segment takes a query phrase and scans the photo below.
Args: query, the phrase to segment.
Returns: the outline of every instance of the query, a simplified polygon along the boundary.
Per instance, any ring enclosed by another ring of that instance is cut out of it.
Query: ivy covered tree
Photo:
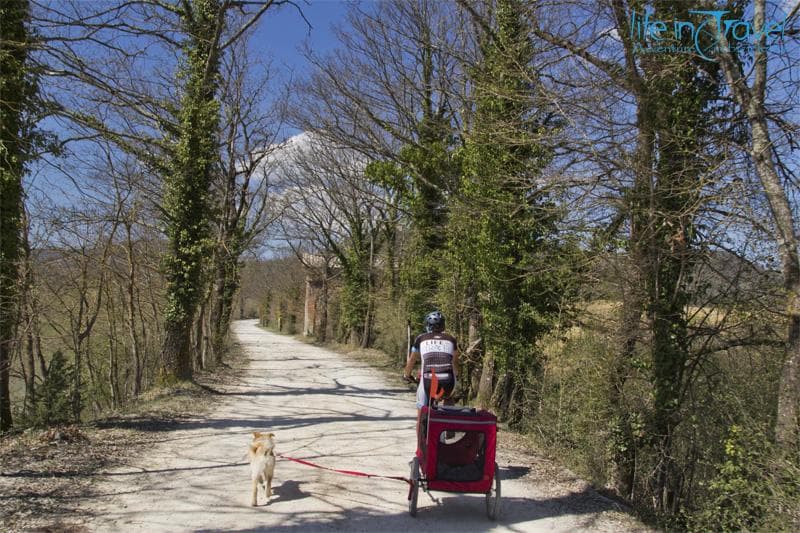
[[[448,216],[448,199],[458,181],[459,163],[453,152],[454,133],[441,117],[436,117],[432,109],[427,107],[420,127],[420,138],[418,143],[405,146],[398,152],[398,162],[376,161],[367,166],[366,175],[371,181],[396,193],[401,209],[408,215],[408,225],[402,265],[399,274],[399,286],[409,324],[419,327],[425,314],[440,304],[437,295],[441,278],[441,261],[445,251]]]
[[[676,430],[681,423],[683,405],[691,374],[685,369],[697,361],[692,344],[688,306],[702,297],[695,280],[695,269],[702,259],[697,226],[708,198],[703,194],[723,156],[711,147],[722,138],[717,126],[721,111],[719,85],[721,72],[717,63],[683,55],[649,54],[636,61],[626,12],[621,2],[614,2],[614,12],[626,52],[626,87],[634,95],[636,106],[637,143],[631,163],[632,181],[623,194],[621,214],[627,220],[628,234],[626,242],[629,265],[625,276],[621,328],[622,347],[613,367],[610,386],[609,405],[614,415],[614,483],[622,495],[634,492],[635,461],[644,462],[643,456],[636,457],[637,451],[646,450],[654,465],[649,489],[658,511],[671,512],[679,507],[681,477],[674,453]],[[637,365],[646,368],[652,391],[652,406],[632,406],[625,401],[626,381]],[[689,19],[689,12],[682,2],[664,0],[651,3],[657,12],[676,19]],[[693,44],[674,40],[676,46]]]
[[[410,323],[419,326],[426,313],[439,306],[435,296],[440,283],[440,262],[444,252],[448,217],[447,199],[458,177],[458,165],[452,154],[453,133],[438,111],[434,111],[427,100],[421,125],[419,144],[405,147],[400,153],[402,167],[410,178],[404,197],[410,217],[411,227],[405,256],[400,275],[401,287],[405,302],[407,315]]]
[[[519,423],[536,394],[536,381],[541,368],[541,355],[536,343],[551,327],[563,301],[566,273],[561,270],[566,249],[555,236],[560,212],[543,183],[540,172],[552,156],[544,140],[547,130],[537,98],[536,76],[531,66],[535,51],[528,34],[523,4],[517,0],[497,0],[481,43],[482,60],[471,70],[475,107],[473,121],[462,152],[463,174],[458,194],[454,199],[448,233],[450,272],[464,274],[460,282],[464,288],[471,286],[482,321],[481,334],[485,351],[484,372],[495,373],[495,379],[483,376],[489,383],[495,382],[492,401],[510,421]],[[489,402],[485,391],[482,403]]]
[[[186,10],[180,13],[187,38],[182,74],[183,92],[180,107],[176,145],[169,173],[164,176],[164,193],[163,206],[166,219],[166,231],[169,241],[169,252],[164,261],[165,272],[167,280],[165,320],[165,336],[162,349],[162,380],[169,381],[190,379],[192,375],[192,362],[191,331],[196,308],[201,297],[203,264],[209,249],[209,189],[218,160],[217,141],[220,105],[216,95],[219,84],[220,38],[223,29],[224,13],[218,0],[195,0],[186,4]]]
[[[0,5],[0,250],[0,432],[10,429],[12,424],[9,383],[11,359],[14,348],[16,326],[19,308],[18,287],[19,263],[22,248],[21,229],[21,220],[23,209],[23,188],[22,181],[26,165],[32,153],[32,144],[34,140],[30,111],[37,91],[35,78],[31,73],[28,57],[30,46],[30,37],[27,26],[30,6],[28,0],[10,0]]]

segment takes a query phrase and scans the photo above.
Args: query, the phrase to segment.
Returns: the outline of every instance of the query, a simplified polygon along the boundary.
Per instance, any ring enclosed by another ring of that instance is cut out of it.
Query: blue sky
[[[301,0],[297,2],[311,27],[303,19],[293,6],[283,6],[273,12],[268,12],[261,21],[251,47],[256,50],[263,50],[265,54],[273,57],[276,68],[285,67],[296,74],[302,73],[306,66],[301,50],[305,41],[317,52],[330,50],[336,46],[336,40],[332,29],[334,25],[343,22],[348,8],[348,3],[341,0],[310,0],[307,4]]]

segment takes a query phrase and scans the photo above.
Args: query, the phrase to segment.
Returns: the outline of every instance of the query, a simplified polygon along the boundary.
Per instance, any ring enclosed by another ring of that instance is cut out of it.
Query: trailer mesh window
[[[485,434],[481,431],[442,431],[438,440],[436,479],[451,481],[477,481],[483,478],[485,459]]]

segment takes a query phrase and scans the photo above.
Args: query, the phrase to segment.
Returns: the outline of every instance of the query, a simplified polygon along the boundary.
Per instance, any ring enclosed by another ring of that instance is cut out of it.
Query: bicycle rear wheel
[[[418,496],[419,492],[420,484],[419,459],[415,456],[410,463],[410,475],[411,485],[409,491],[409,512],[410,516],[415,517],[417,513]]]
[[[496,520],[499,515],[501,495],[501,484],[499,466],[495,463],[494,476],[493,484],[489,491],[487,492],[485,497],[486,501],[486,507],[487,515],[490,520]]]

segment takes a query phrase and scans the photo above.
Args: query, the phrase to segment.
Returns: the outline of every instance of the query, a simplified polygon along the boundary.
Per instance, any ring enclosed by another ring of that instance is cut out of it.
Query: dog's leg
[[[271,484],[272,480],[272,475],[271,473],[267,476],[266,483],[266,492],[268,501],[272,494]]]
[[[250,505],[253,506],[257,506],[257,501],[259,481],[260,481],[258,477],[254,477],[252,480],[252,490],[251,501]]]

